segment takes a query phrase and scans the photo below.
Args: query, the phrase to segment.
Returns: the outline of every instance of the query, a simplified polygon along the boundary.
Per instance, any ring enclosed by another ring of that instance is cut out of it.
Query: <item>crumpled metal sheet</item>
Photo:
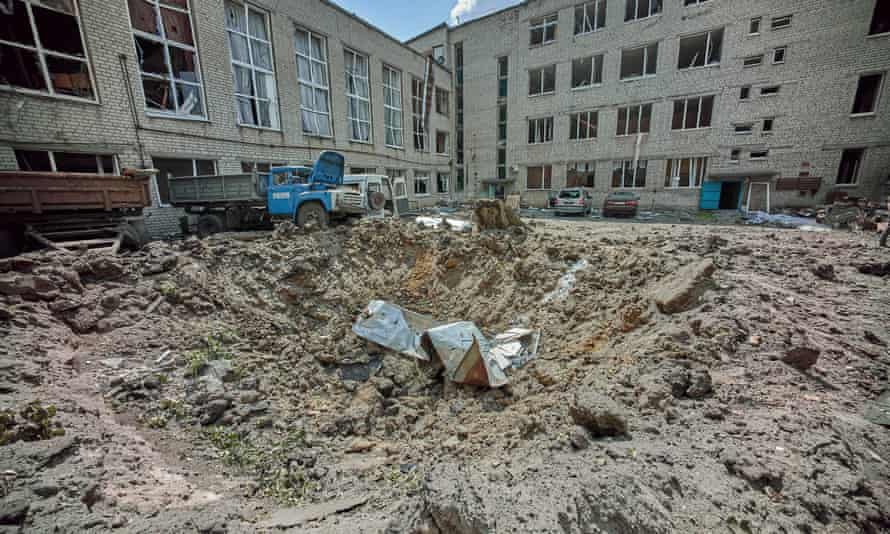
[[[410,311],[384,301],[376,300],[370,302],[367,308],[354,324],[352,330],[356,335],[397,352],[426,361],[430,361],[430,356],[421,345],[421,336],[426,330],[439,324],[430,317]]]
[[[376,300],[371,302],[353,326],[353,331],[356,335],[395,351],[425,361],[438,360],[444,366],[446,377],[453,382],[493,387],[500,387],[509,383],[505,371],[511,368],[519,368],[537,355],[540,333],[526,328],[513,328],[489,341],[474,323],[466,321],[440,323],[431,318],[383,301]]]

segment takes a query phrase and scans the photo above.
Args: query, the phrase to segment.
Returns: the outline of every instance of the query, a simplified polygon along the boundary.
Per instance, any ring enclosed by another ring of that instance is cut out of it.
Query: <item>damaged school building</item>
[[[156,168],[148,227],[158,236],[177,232],[180,211],[167,206],[168,177],[264,170],[273,164],[307,164],[324,149],[345,154],[348,173],[405,176],[412,207],[520,193],[522,204],[541,207],[563,186],[591,187],[596,204],[614,189],[633,189],[646,207],[759,210],[816,205],[843,195],[877,200],[890,192],[890,126],[887,81],[890,58],[890,3],[877,0],[755,0],[744,2],[721,0],[529,0],[457,26],[440,25],[404,44],[329,1],[269,2],[174,0],[3,0],[0,11],[0,169],[118,173],[125,167]]]

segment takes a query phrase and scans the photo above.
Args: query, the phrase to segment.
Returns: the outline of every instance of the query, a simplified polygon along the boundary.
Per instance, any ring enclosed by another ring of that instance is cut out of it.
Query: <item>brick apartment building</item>
[[[422,52],[446,56],[443,63],[453,69],[457,105],[455,174],[465,175],[475,195],[488,196],[519,191],[527,203],[543,205],[549,195],[567,184],[592,186],[598,203],[611,189],[626,188],[640,192],[642,206],[698,207],[706,195],[714,207],[735,208],[750,205],[752,209],[765,209],[769,190],[770,207],[814,205],[836,191],[871,199],[890,192],[890,105],[886,72],[890,69],[890,0],[745,0],[530,0],[457,26],[441,25],[407,42]]]
[[[464,186],[452,179],[452,73],[369,24],[324,0],[292,2],[221,0],[1,0],[0,13],[0,168],[114,173],[125,167],[157,168],[161,171],[152,187],[155,208],[150,210],[149,227],[156,236],[178,232],[179,210],[167,208],[167,176],[241,172],[276,164],[306,164],[322,150],[333,149],[345,153],[348,173],[381,173],[406,176],[410,201],[421,205],[459,197]]]
[[[0,168],[114,173],[125,167],[158,168],[149,227],[157,236],[177,232],[180,211],[167,207],[167,176],[240,172],[280,163],[307,164],[323,149],[345,153],[348,173],[372,172],[406,176],[413,205],[521,192],[524,202],[540,206],[564,184],[592,186],[598,201],[613,188],[639,190],[644,206],[698,207],[705,192],[722,208],[766,208],[767,190],[773,207],[817,204],[835,191],[875,198],[886,192],[890,165],[890,118],[886,72],[890,69],[890,2],[883,0],[592,0],[531,0],[452,28],[443,24],[404,44],[326,0],[292,2],[213,0],[0,0]]]

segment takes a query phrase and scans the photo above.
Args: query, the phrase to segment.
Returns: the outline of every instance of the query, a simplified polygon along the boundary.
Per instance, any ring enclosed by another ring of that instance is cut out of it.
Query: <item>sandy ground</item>
[[[3,425],[0,467],[4,478],[0,532],[403,532],[447,533],[530,532],[880,532],[890,530],[890,431],[875,414],[874,403],[887,388],[890,357],[888,250],[878,249],[873,235],[740,227],[534,220],[525,228],[469,234],[419,228],[411,222],[369,221],[306,233],[284,225],[273,233],[233,234],[154,245],[116,257],[50,253],[0,260],[0,407]],[[542,345],[535,360],[508,373],[510,384],[497,390],[448,382],[438,368],[369,344],[350,332],[353,322],[371,299],[384,299],[440,320],[473,320],[488,336],[520,324],[541,331]],[[21,412],[36,401],[57,413],[26,422]]]

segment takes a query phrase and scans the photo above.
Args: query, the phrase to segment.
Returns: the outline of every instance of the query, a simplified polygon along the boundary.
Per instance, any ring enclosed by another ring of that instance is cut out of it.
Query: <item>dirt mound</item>
[[[844,265],[888,260],[884,252],[861,249],[846,236],[738,229],[721,230],[719,239],[706,227],[538,223],[518,232],[456,233],[392,221],[368,221],[305,233],[286,227],[269,233],[222,234],[209,239],[162,243],[116,258],[47,254],[0,262],[0,363],[1,411],[39,399],[54,406],[66,435],[34,443],[68,445],[29,462],[21,442],[0,448],[0,468],[19,472],[7,487],[13,523],[38,530],[62,523],[97,529],[121,526],[144,532],[190,527],[203,531],[251,531],[280,507],[296,507],[273,516],[299,522],[303,531],[400,532],[585,531],[663,532],[806,531],[879,531],[890,523],[890,435],[859,415],[863,405],[883,391],[890,368],[884,313],[890,304],[883,280]],[[471,320],[488,336],[520,325],[542,332],[538,357],[509,374],[509,386],[499,389],[457,385],[443,378],[440,369],[385,350],[351,334],[352,323],[372,299],[386,300],[442,321]],[[820,357],[803,373],[781,359],[796,347],[820,347]],[[821,280],[808,271],[827,251],[833,253],[834,280]]]

